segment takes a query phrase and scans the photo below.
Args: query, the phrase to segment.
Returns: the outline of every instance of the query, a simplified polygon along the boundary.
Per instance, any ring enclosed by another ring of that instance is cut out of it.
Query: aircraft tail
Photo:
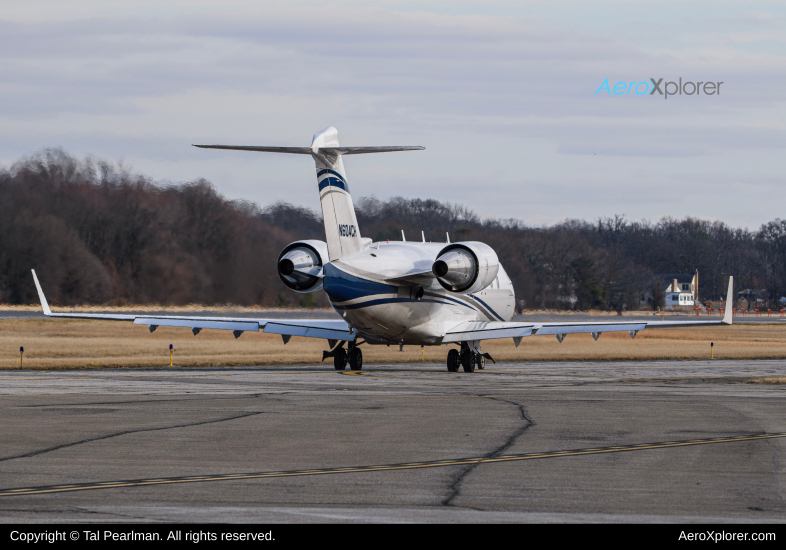
[[[348,155],[426,149],[420,146],[339,147],[338,132],[335,127],[329,127],[313,135],[311,147],[228,146],[220,145],[194,145],[201,148],[299,154],[310,154],[316,163],[317,178],[330,262],[354,254],[361,250],[361,238],[341,156]]]
[[[329,257],[330,261],[353,255],[361,250],[361,237],[341,155],[330,150],[339,146],[337,129],[330,127],[313,135],[311,151],[316,164],[317,178]]]

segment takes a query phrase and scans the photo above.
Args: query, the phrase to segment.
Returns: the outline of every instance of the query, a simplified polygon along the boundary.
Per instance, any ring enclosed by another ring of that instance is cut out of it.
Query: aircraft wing
[[[311,337],[332,340],[354,341],[356,336],[344,320],[281,319],[264,319],[217,317],[179,316],[164,316],[131,314],[54,313],[50,309],[34,269],[33,276],[44,313],[47,317],[129,321],[139,325],[147,325],[152,333],[158,326],[189,327],[195,335],[202,329],[216,329],[231,330],[237,339],[243,332],[262,332],[282,335],[285,343],[293,336]]]
[[[512,337],[517,347],[523,337],[538,335],[556,335],[561,342],[566,334],[585,333],[592,333],[596,338],[604,332],[617,332],[628,331],[633,338],[641,330],[652,328],[668,328],[715,325],[732,325],[733,278],[730,277],[724,317],[720,320],[674,321],[641,321],[589,322],[464,322],[449,330],[443,339],[443,343],[505,338]]]

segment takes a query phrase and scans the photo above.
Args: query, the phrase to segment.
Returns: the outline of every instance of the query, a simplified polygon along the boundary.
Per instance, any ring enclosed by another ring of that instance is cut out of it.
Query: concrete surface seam
[[[494,458],[498,456],[513,445],[518,438],[530,427],[537,424],[528,415],[525,406],[515,402],[493,397],[488,397],[488,399],[514,405],[518,408],[522,418],[524,420],[524,424],[515,430],[501,446],[484,456],[483,458]],[[460,494],[461,484],[466,476],[481,464],[480,461],[467,466],[454,478],[449,487],[450,493],[440,504],[444,506],[454,506],[453,502]]]
[[[67,443],[14,456],[0,458],[0,462],[22,458],[28,458],[65,448],[130,434],[157,431],[189,427],[222,422],[263,414],[265,412],[253,412],[240,415],[218,419],[186,424],[123,431],[78,441]]]

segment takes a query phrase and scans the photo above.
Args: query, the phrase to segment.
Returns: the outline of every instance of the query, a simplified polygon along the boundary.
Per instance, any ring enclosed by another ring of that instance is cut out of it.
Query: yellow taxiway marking
[[[0,489],[0,496],[12,496],[55,493],[112,488],[212,481],[272,478],[401,470],[506,462],[637,451],[711,444],[763,440],[786,437],[786,433],[763,433],[761,434],[690,440],[647,443],[619,446],[506,455],[494,457],[477,457],[406,463],[300,470],[188,476],[177,477],[111,481],[63,485],[5,489]]]

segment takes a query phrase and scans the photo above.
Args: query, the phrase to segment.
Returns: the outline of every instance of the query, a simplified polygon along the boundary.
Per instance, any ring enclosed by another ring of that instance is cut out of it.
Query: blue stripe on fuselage
[[[389,297],[373,299],[360,303],[343,306],[341,302],[362,298],[372,298],[376,295],[398,294],[398,286],[377,282],[351,275],[328,262],[324,267],[323,287],[335,308],[344,310],[358,309],[370,306],[392,303],[415,302],[439,303],[445,305],[451,305],[451,302],[474,311],[479,310],[476,306],[448,296],[428,293],[420,300],[409,298]],[[468,296],[480,303],[499,319],[503,320],[497,313],[482,300],[474,296]]]
[[[448,300],[457,304],[467,307],[471,309],[481,311],[478,307],[464,302],[452,297],[440,295],[429,293],[425,293],[425,296],[431,296],[438,297],[445,300]],[[475,300],[484,306],[491,314],[495,316],[502,321],[504,321],[487,303],[473,295],[467,295],[467,298]]]
[[[504,322],[504,319],[499,315],[485,302],[479,298],[475,297],[477,296],[470,295],[470,297],[479,302],[490,312],[499,319],[499,320]]]
[[[429,296],[449,301],[469,308],[474,310],[474,306],[467,304],[467,303],[452,297],[444,295],[431,293],[432,292],[425,292],[423,296]]]
[[[344,302],[346,301],[378,294],[396,294],[398,291],[398,287],[357,277],[343,271],[335,266],[331,263],[327,263],[324,267],[323,287],[332,302]]]

